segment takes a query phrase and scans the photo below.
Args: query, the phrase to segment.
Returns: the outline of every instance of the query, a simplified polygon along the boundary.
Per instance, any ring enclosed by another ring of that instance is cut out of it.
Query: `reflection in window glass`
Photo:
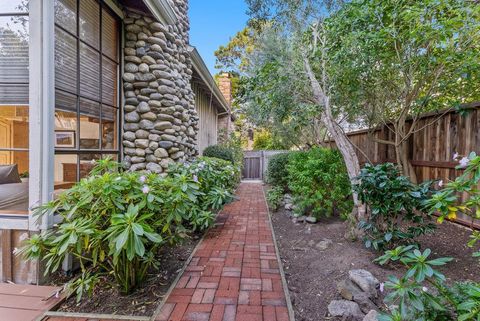
[[[76,35],[77,13],[77,5],[76,0],[55,0],[55,23],[62,27],[71,33]]]
[[[28,82],[28,65],[29,61],[28,44],[29,40],[28,31],[28,16],[5,16],[0,18],[0,73],[0,82],[12,82],[16,83],[21,82]]]
[[[80,39],[95,47],[95,48],[99,48],[100,31],[100,18],[99,5],[96,0],[81,0],[80,3]]]
[[[4,0],[0,1],[0,13],[27,13],[28,11],[28,7],[29,1],[27,0]]]
[[[75,37],[72,36],[66,32],[56,27],[55,36],[55,87],[76,93],[77,75],[77,45]]]
[[[100,139],[100,107],[99,103],[94,102],[84,99],[80,99],[80,149],[99,149]]]

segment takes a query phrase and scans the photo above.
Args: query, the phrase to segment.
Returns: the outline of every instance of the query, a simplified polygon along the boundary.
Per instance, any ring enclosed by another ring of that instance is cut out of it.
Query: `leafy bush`
[[[285,192],[288,188],[288,173],[287,169],[288,161],[290,153],[281,153],[272,156],[269,160],[267,167],[266,176],[266,182],[274,186],[281,187]]]
[[[436,226],[430,222],[430,216],[422,211],[422,205],[431,193],[431,181],[416,186],[406,176],[401,176],[398,168],[394,164],[386,163],[375,166],[368,164],[361,170],[361,174],[357,178],[359,182],[354,185],[354,189],[358,194],[361,201],[365,204],[370,215],[368,219],[359,223],[359,227],[365,231],[365,244],[367,248],[372,247],[376,250],[394,247],[399,244],[413,242],[415,238],[423,234],[432,232]]]
[[[168,175],[162,175],[122,171],[120,165],[110,160],[100,160],[89,177],[85,178],[54,200],[36,209],[35,215],[58,215],[64,220],[52,230],[31,237],[20,252],[30,259],[41,259],[46,261],[45,274],[57,271],[66,254],[70,254],[80,261],[82,276],[71,285],[76,288],[78,297],[84,292],[91,292],[100,275],[112,274],[122,293],[129,293],[144,281],[148,268],[156,266],[155,255],[158,249],[167,242],[173,244],[185,237],[188,230],[205,229],[211,225],[214,217],[210,209],[218,209],[227,201],[231,199],[234,186],[232,177],[238,171],[228,162],[215,159],[202,158],[190,164],[180,165],[173,165]]]
[[[308,151],[292,153],[289,157],[287,168],[289,181],[288,185],[293,195],[294,201],[299,211],[303,213],[307,211],[316,216],[329,216],[335,213],[342,215],[350,212],[352,208],[351,193],[351,186],[342,157],[338,151],[325,148],[314,148]]]
[[[222,145],[213,145],[206,147],[203,152],[204,157],[212,157],[225,160],[228,161],[233,164],[235,163],[235,159],[233,151],[228,147],[226,147]]]
[[[468,157],[466,156],[460,159],[460,165],[456,168],[461,169],[465,169],[464,173],[453,181],[446,183],[442,190],[434,194],[426,204],[432,214],[436,213],[440,214],[437,222],[441,223],[446,219],[456,219],[458,213],[462,213],[474,219],[480,219],[480,190],[477,188],[480,181],[480,156],[477,156],[473,151]],[[473,248],[480,240],[480,231],[473,231],[468,246]],[[480,257],[480,247],[474,253],[474,257]],[[461,195],[467,195],[463,201]],[[456,154],[453,159],[460,158]],[[439,184],[443,186],[443,180]]]
[[[266,198],[269,206],[272,210],[276,211],[279,207],[283,198],[284,194],[284,191],[282,187],[278,186],[273,187],[267,191],[267,195]]]
[[[385,288],[392,291],[385,296],[385,302],[390,308],[390,312],[379,316],[380,321],[426,320],[463,321],[480,319],[480,284],[468,282],[457,282],[452,286],[445,283],[445,276],[434,268],[441,266],[452,260],[451,258],[430,259],[431,249],[426,249],[422,252],[410,245],[405,247],[401,246],[387,252],[376,260],[382,265],[392,262],[400,262],[408,269],[404,276],[400,278],[390,276],[389,281],[385,283]]]

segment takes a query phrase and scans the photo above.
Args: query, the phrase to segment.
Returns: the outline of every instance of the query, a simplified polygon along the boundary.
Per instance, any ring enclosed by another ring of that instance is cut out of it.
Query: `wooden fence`
[[[242,179],[254,179],[261,180],[265,179],[265,173],[268,167],[268,163],[271,157],[274,155],[287,152],[288,151],[276,150],[262,150],[258,151],[244,151],[244,161],[242,175]]]
[[[453,180],[463,172],[454,168],[459,164],[452,159],[453,154],[468,155],[472,150],[480,155],[480,102],[465,107],[467,113],[463,116],[454,110],[447,112],[431,113],[423,115],[420,119],[417,126],[420,130],[408,138],[408,157],[415,170],[418,181],[437,180]],[[372,163],[395,162],[395,152],[393,146],[376,142],[374,139],[393,140],[393,133],[385,126],[372,131],[364,130],[353,132],[348,134],[351,141],[357,149],[357,154],[361,164]]]

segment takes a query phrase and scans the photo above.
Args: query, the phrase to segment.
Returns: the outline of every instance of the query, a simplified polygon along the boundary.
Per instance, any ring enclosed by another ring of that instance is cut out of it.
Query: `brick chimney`
[[[232,89],[231,76],[229,73],[223,72],[219,75],[218,80],[218,86],[222,94],[227,102],[229,106],[231,106],[232,98]]]
[[[224,72],[222,72],[217,79],[218,79],[218,86],[228,105],[228,111],[224,113],[218,115],[217,121],[218,135],[218,140],[220,143],[226,141],[230,136],[234,129],[230,107],[232,102],[232,93],[231,74]]]

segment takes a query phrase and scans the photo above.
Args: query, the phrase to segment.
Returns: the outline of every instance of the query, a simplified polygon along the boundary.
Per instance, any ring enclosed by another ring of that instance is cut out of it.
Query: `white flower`
[[[384,282],[380,283],[380,285],[379,289],[382,294],[384,291],[384,283],[382,283]]]
[[[146,181],[146,177],[142,175],[139,179],[140,182],[143,183]]]
[[[197,175],[193,175],[193,180],[196,182],[198,182],[198,176]]]
[[[463,157],[459,162],[459,163],[462,168],[467,167],[467,164],[468,166],[470,160],[466,157]]]
[[[150,188],[146,185],[145,184],[142,188],[142,192],[145,194],[148,194],[150,192]]]
[[[440,180],[438,183],[438,186],[441,187],[442,187],[444,182],[442,181],[444,180]]]
[[[424,286],[423,288],[422,286],[422,291],[424,292],[428,292],[428,288]]]
[[[453,155],[453,160],[457,160],[458,156],[459,158],[459,153],[457,152],[456,151]]]

